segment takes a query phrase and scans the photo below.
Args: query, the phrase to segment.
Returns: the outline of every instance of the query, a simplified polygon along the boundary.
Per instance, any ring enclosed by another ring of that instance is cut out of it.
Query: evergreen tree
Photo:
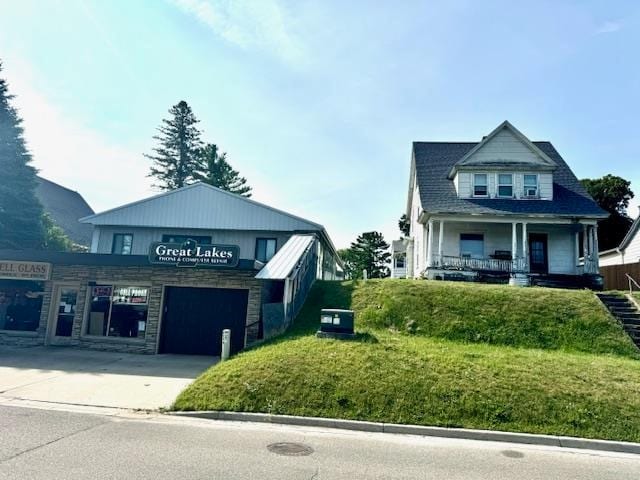
[[[200,139],[201,131],[195,126],[198,122],[187,102],[181,101],[169,109],[170,119],[162,119],[162,125],[158,128],[159,134],[153,137],[160,145],[153,149],[154,154],[145,154],[145,156],[153,161],[149,176],[156,179],[155,186],[165,190],[171,190],[185,186],[194,181],[194,173],[199,169],[199,153],[202,147],[202,143]]]
[[[23,135],[22,121],[19,116],[17,110],[11,106],[11,100],[13,96],[9,94],[6,81],[0,77],[0,222],[0,248],[16,249],[33,248],[40,248],[44,241],[44,230],[42,221],[43,209],[35,194],[37,183],[35,168],[30,165],[32,159],[26,147]],[[0,62],[0,74],[3,68]]]
[[[200,152],[200,167],[202,171],[195,173],[194,178],[201,181],[224,190],[247,197],[251,197],[251,187],[247,185],[246,178],[240,176],[239,172],[233,169],[226,159],[226,153],[219,154],[216,144],[207,144]]]
[[[401,232],[403,236],[408,237],[410,233],[410,223],[408,218],[406,214],[403,214],[400,218],[398,222],[398,225]]]
[[[389,251],[389,245],[384,239],[382,234],[378,232],[373,231],[363,233],[357,237],[356,241],[351,244],[350,251],[346,256],[352,271],[352,278],[362,278],[362,270],[366,269],[369,278],[383,278],[390,275],[390,269],[386,266],[390,262],[391,254]]]

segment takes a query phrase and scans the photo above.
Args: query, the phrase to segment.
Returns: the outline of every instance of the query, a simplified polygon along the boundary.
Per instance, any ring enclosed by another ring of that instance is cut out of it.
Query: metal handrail
[[[633,292],[632,288],[632,284],[634,284],[638,290],[640,290],[640,286],[629,274],[625,273],[625,275],[628,279],[629,285],[629,290],[631,294]]]

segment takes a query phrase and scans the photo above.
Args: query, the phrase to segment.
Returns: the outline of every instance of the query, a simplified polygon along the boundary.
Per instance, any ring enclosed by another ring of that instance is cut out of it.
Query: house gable
[[[557,166],[554,161],[506,120],[501,124],[455,164],[454,168],[467,167],[516,167],[552,169]]]

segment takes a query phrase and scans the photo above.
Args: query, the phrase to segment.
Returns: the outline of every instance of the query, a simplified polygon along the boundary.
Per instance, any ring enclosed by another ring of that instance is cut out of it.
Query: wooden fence
[[[640,262],[637,263],[621,265],[600,266],[600,272],[604,278],[604,286],[605,290],[629,290],[629,281],[625,274],[629,275],[640,284]],[[635,285],[633,290],[636,290]]]

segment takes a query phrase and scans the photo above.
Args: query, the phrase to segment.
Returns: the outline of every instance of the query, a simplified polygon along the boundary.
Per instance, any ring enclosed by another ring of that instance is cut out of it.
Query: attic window
[[[524,174],[524,197],[538,197],[538,179],[537,175],[533,174]]]
[[[487,197],[488,193],[487,174],[474,174],[474,188],[473,192],[474,196],[480,196]]]
[[[498,197],[513,198],[513,174],[498,174]]]

